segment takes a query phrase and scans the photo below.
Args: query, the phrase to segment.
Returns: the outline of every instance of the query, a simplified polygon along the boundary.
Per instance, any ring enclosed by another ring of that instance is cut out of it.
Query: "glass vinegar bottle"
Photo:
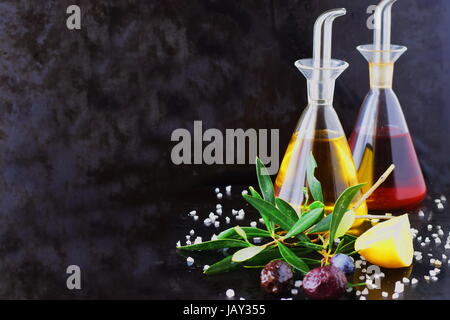
[[[392,87],[394,64],[397,60],[408,48],[397,45],[391,45],[390,41],[391,7],[396,0],[383,0],[377,7],[375,14],[375,21],[374,44],[358,46],[358,51],[369,61],[370,79],[370,90],[362,104],[355,128],[349,140],[358,173],[358,178],[361,183],[367,183],[363,191],[370,187],[375,181],[391,164],[395,164],[395,169],[381,186],[368,198],[367,203],[368,208],[373,210],[408,209],[416,206],[422,201],[426,194],[426,187],[422,173],[411,137],[398,99]]]
[[[304,188],[307,184],[306,177],[306,164],[310,153],[314,154],[317,164],[315,175],[321,183],[327,213],[331,212],[338,197],[345,189],[358,183],[357,174],[348,143],[343,129],[333,106],[333,100],[335,81],[340,74],[348,67],[348,63],[331,58],[331,46],[332,24],[334,19],[345,14],[345,9],[335,9],[324,13],[317,20],[314,27],[314,47],[312,59],[303,59],[296,61],[295,65],[306,78],[308,86],[308,105],[304,111],[293,134],[286,151],[275,182],[275,192],[277,196],[290,203],[296,210],[300,210],[304,200]],[[361,206],[355,210],[356,214],[363,215],[367,214],[367,208],[364,201]],[[357,219],[354,227],[360,224],[363,219]],[[361,195],[360,194],[354,199],[355,203]],[[308,199],[312,199],[310,194]]]

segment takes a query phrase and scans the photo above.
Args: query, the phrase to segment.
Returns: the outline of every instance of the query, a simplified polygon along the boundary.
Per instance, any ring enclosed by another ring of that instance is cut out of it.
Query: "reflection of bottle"
[[[359,46],[358,49],[369,62],[371,88],[362,105],[356,126],[350,138],[350,143],[360,182],[367,182],[367,188],[393,163],[396,167],[392,174],[388,178],[369,198],[367,202],[369,209],[381,210],[407,208],[414,207],[422,201],[426,193],[426,187],[413,144],[401,107],[392,87],[394,64],[399,57],[406,51],[406,47],[390,44],[391,7],[396,0],[383,0],[377,7],[375,15],[375,23],[374,44]]]
[[[299,60],[294,64],[308,80],[308,105],[301,117],[289,144],[275,182],[275,189],[276,195],[290,203],[298,210],[302,204],[304,199],[303,189],[306,183],[306,164],[309,155],[312,151],[318,166],[315,171],[315,175],[321,183],[327,212],[331,211],[339,195],[347,188],[358,183],[356,170],[344,132],[333,106],[333,99],[335,80],[348,66],[347,62],[331,59],[331,37],[333,20],[337,17],[345,14],[345,9],[335,9],[322,14],[317,20],[314,27],[314,49],[313,58]],[[356,210],[357,214],[367,214],[365,202]],[[363,219],[358,219],[359,224]]]

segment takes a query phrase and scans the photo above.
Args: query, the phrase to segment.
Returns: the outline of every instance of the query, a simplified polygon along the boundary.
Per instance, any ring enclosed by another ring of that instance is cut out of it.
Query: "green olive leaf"
[[[177,247],[177,249],[184,250],[194,251],[196,250],[200,251],[205,250],[213,250],[226,248],[249,247],[250,245],[249,243],[241,240],[229,239],[224,239],[222,240],[218,240],[206,241],[201,243],[184,246]]]
[[[266,247],[264,246],[251,246],[246,248],[238,250],[238,251],[233,254],[232,259],[233,262],[242,262],[250,259],[262,252]]]
[[[316,208],[318,209],[311,210],[308,214],[304,214],[294,225],[285,236],[285,238],[289,238],[297,235],[301,233],[309,228],[320,219],[323,215],[323,209],[321,208]]]
[[[246,234],[248,238],[263,237],[271,237],[271,235],[268,231],[264,230],[254,227],[240,227],[245,233]],[[233,227],[221,232],[217,237],[217,239],[240,239],[241,236],[239,235]]]
[[[248,239],[246,234],[244,230],[239,226],[235,226],[234,228],[237,234],[241,237],[247,242],[248,242]]]
[[[280,242],[278,242],[278,247],[281,254],[285,261],[293,267],[301,272],[301,273],[306,274],[309,270],[309,269],[308,265],[291,250]]]
[[[365,184],[357,184],[359,185],[352,186],[344,190],[339,197],[335,203],[332,215],[330,227],[330,231],[329,246],[332,246],[336,237],[337,229],[346,211],[347,212],[351,202]]]
[[[266,216],[272,221],[277,224],[286,231],[289,231],[296,221],[294,220],[288,215],[282,212],[277,208],[273,205],[267,201],[256,198],[249,195],[243,195],[244,199],[252,205],[255,209],[259,211],[262,216]]]
[[[314,172],[317,167],[317,163],[311,151],[307,161],[307,169],[306,167],[307,175],[307,180],[309,189],[314,200],[318,201],[323,202],[323,197],[321,184],[320,183],[314,175]]]
[[[260,159],[257,156],[256,161],[256,169],[257,177],[260,189],[264,199],[270,203],[275,204],[274,188],[269,174],[266,168]]]
[[[346,212],[342,218],[342,219],[337,228],[335,238],[339,238],[344,235],[350,230],[354,223],[355,219],[355,214],[353,210],[350,210]]]
[[[297,214],[296,210],[287,202],[280,198],[275,198],[276,207],[282,212],[291,217],[293,219],[292,220],[296,221],[300,218],[299,214]]]
[[[260,213],[261,216],[267,229],[270,234],[273,234],[274,228],[274,223],[266,216]],[[252,187],[249,187],[250,192],[253,197],[257,198],[262,199],[261,195]]]

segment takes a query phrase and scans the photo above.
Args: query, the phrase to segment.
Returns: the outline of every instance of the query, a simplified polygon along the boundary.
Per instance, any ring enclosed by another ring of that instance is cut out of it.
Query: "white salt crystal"
[[[211,224],[211,219],[207,218],[204,220],[204,224],[207,226],[210,226]]]
[[[221,209],[222,207],[222,205],[220,204],[216,204],[216,209]]]
[[[247,190],[243,190],[241,194],[243,195],[247,195],[248,193],[248,191]]]
[[[202,238],[203,237],[197,236],[194,242],[194,244],[197,244],[202,243]]]
[[[226,192],[231,192],[231,185],[229,185],[225,187]]]
[[[394,292],[399,293],[405,292],[404,291],[404,284],[398,281],[395,283],[395,287]]]
[[[398,293],[394,293],[392,296],[393,299],[398,299],[399,298],[399,294]]]
[[[429,225],[427,225],[428,232],[429,231],[431,231],[433,227],[430,223]]]
[[[226,296],[229,298],[234,297],[235,295],[235,293],[233,289],[228,289],[226,292]]]
[[[365,296],[361,296],[359,300],[366,300],[366,297]]]
[[[385,299],[386,298],[388,297],[388,292],[384,291],[383,290],[382,295]]]
[[[264,219],[260,218],[258,221],[260,222],[258,223],[264,224]]]
[[[444,207],[442,203],[438,203],[437,205],[437,209],[440,211],[443,211],[444,209]]]
[[[232,209],[232,215],[237,215],[238,211],[234,209]]]
[[[189,215],[191,216],[195,216],[196,215],[196,211],[195,210],[191,210],[193,211],[190,211]]]
[[[220,225],[220,222],[219,221],[215,221],[214,224],[214,225],[217,229]]]
[[[255,237],[254,239],[253,237],[253,240],[255,244],[260,244],[262,240],[263,239],[259,237]]]
[[[302,281],[301,280],[297,280],[296,282],[295,280],[294,286],[298,288],[301,287],[302,283]]]
[[[223,195],[222,193],[217,193],[217,197],[218,199],[222,199]]]
[[[406,284],[410,283],[410,280],[408,278],[404,277],[403,276],[402,282]]]
[[[298,294],[298,289],[291,289],[291,294],[296,295]]]
[[[424,216],[424,213],[421,209],[418,213],[419,216],[422,217]]]
[[[212,241],[217,239],[218,238],[216,234],[213,234],[211,238]]]
[[[191,235],[190,237],[190,235],[186,235],[186,240],[190,240]]]
[[[228,224],[230,223],[230,218],[229,217],[225,217],[225,221],[227,225]]]
[[[219,193],[220,191],[220,189],[219,188],[215,188],[214,192],[215,190],[215,193]]]
[[[437,281],[438,279],[438,277],[434,276],[430,279],[432,279],[432,281]]]
[[[256,227],[257,226],[257,222],[253,221],[251,222],[250,223],[251,228],[252,227]]]
[[[194,262],[194,259],[191,257],[189,257],[186,259],[187,263],[188,266],[192,266]]]
[[[430,276],[425,275],[424,278],[427,282],[428,281],[430,280]]]
[[[363,295],[367,295],[369,292],[367,288],[366,288],[360,293]]]
[[[216,209],[216,213],[219,215],[222,215],[222,209]]]
[[[190,235],[192,236],[196,233],[195,232],[192,228],[190,231]]]
[[[207,265],[204,265],[203,270],[204,271],[205,271],[211,266]]]
[[[197,221],[199,217],[197,216],[193,216],[194,221]]]
[[[181,245],[181,241],[178,241],[176,244],[177,247],[180,247]]]
[[[186,243],[186,245],[191,245],[192,244],[190,240],[187,240]]]
[[[418,283],[418,280],[415,278],[414,277],[411,281],[411,284],[414,285]]]

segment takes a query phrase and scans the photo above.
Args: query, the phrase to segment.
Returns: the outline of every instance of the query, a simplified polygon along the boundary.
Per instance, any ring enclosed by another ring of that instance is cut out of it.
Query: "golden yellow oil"
[[[350,149],[345,135],[340,134],[335,131],[329,130],[317,130],[312,139],[305,139],[299,138],[299,133],[295,132],[292,136],[285,154],[275,182],[275,195],[279,196],[283,188],[289,189],[293,185],[299,185],[297,179],[305,179],[305,175],[295,175],[291,173],[301,169],[306,171],[306,163],[309,152],[307,149],[312,151],[317,163],[317,167],[315,171],[316,178],[321,182],[323,195],[327,213],[331,212],[338,197],[348,187],[358,184],[357,174]],[[367,215],[367,205],[364,203],[354,211],[358,215]],[[299,205],[294,199],[285,199],[295,207]],[[360,225],[364,219],[357,219],[354,227]],[[354,198],[354,203],[360,198],[361,194]],[[301,181],[301,185],[306,185],[306,181]],[[311,193],[308,199],[312,199]]]

